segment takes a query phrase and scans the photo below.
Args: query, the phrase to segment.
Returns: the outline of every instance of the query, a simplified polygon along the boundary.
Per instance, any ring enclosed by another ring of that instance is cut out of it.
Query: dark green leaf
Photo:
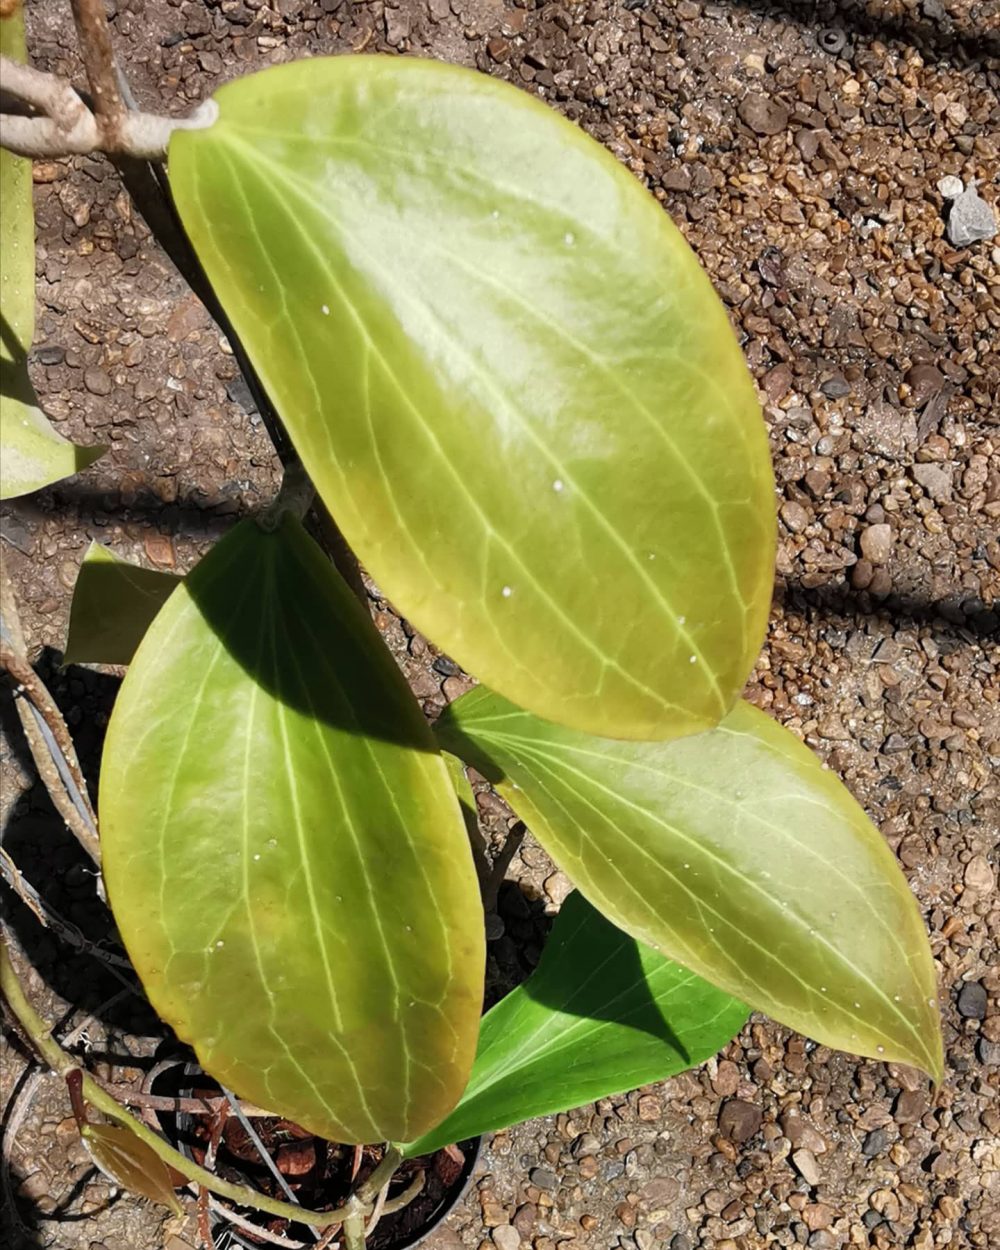
[[[296,62],[233,82],[217,92],[221,118],[208,129],[175,133],[170,145],[169,178],[188,233],[321,495],[366,567],[410,620],[472,673],[537,714],[596,733],[632,738],[666,738],[716,724],[737,699],[762,641],[772,589],[775,530],[770,455],[755,393],[723,307],[690,249],[655,200],[607,152],[548,107],[504,83],[453,66],[399,57],[340,57]]]
[[[633,743],[596,739],[540,721],[482,688],[453,703],[437,726],[440,741],[492,780],[579,889],[616,924],[758,1009],[828,1045],[865,1055],[913,1064],[941,1080],[942,1052],[934,966],[920,913],[892,852],[843,785],[792,735],[751,705],[741,702],[717,729],[670,743]]]
[[[154,1007],[197,1052],[204,1068],[244,1097],[336,1141],[371,1141],[416,1136],[448,1113],[466,1083],[476,1044],[483,986],[483,925],[478,889],[459,809],[445,766],[417,705],[368,616],[298,524],[288,519],[275,534],[246,521],[222,541],[174,592],[141,643],[122,687],[108,730],[100,789],[104,872],[118,927]]]
[[[125,561],[95,542],[91,544],[81,564],[73,594],[64,663],[129,664],[148,627],[166,600],[182,579],[175,575],[145,568]]]
[[[578,891],[568,896],[548,938],[539,967],[526,983],[507,995],[483,1019],[477,1056],[468,1087],[451,1116],[405,1150],[411,1157],[537,1116],[552,1114],[671,1076],[710,1058],[737,1033],[747,1019],[747,1007],[676,964],[625,935],[590,905]]]

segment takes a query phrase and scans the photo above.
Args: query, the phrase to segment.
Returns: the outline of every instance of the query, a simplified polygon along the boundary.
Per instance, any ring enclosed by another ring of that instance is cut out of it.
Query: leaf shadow
[[[392,655],[379,636],[368,612],[354,597],[330,561],[299,524],[288,518],[272,533],[264,533],[253,519],[244,521],[185,578],[185,586],[202,617],[228,656],[238,663],[251,680],[283,706],[350,737],[374,739],[432,755],[438,751],[421,710]]]
[[[27,357],[24,349],[7,318],[0,312],[0,345],[3,349],[0,355],[0,397],[18,402],[27,406],[34,406],[38,403],[27,372]]]
[[[825,27],[844,31],[848,38],[866,44],[878,41],[890,41],[917,48],[932,62],[952,61],[957,67],[985,71],[989,69],[991,60],[1000,55],[1000,35],[988,32],[971,19],[966,21],[948,14],[942,9],[935,22],[925,5],[926,18],[917,17],[912,5],[903,12],[890,12],[888,6],[881,6],[884,11],[872,12],[862,0],[840,0],[821,17],[817,0],[726,0],[733,10],[791,23],[819,36]],[[841,49],[839,56],[850,56],[850,47]]]
[[[42,900],[79,938],[75,945],[63,939],[54,927],[46,927],[6,882],[0,882],[0,898],[4,919],[27,958],[49,988],[72,1007],[94,1016],[104,1027],[130,1034],[162,1036],[164,1027],[139,991],[138,982],[127,965],[108,961],[125,959],[109,907],[99,898],[95,868],[54,807],[35,770],[7,682],[0,682],[0,731],[10,751],[31,783],[18,800],[12,803],[0,838],[5,851]],[[103,735],[102,712],[112,704],[120,679],[73,666],[61,671],[58,653],[46,647],[35,666],[74,728],[74,740],[85,777],[96,778]],[[135,992],[118,996],[127,985]],[[83,707],[90,715],[80,716]]]
[[[600,1021],[646,1033],[669,1046],[689,1065],[692,1061],[689,1052],[674,1030],[665,1011],[651,990],[639,943],[616,927],[576,890],[567,897],[546,946],[536,973],[521,987],[528,996],[551,1011],[581,1019]]]

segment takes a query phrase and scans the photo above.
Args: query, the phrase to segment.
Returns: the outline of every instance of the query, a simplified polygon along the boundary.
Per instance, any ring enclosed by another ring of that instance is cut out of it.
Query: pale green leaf
[[[860,1054],[913,1064],[940,1080],[943,1063],[934,966],[919,910],[891,850],[840,781],[786,730],[749,704],[740,703],[715,730],[669,743],[633,743],[596,739],[540,721],[482,688],[451,704],[438,725],[439,740],[491,780],[580,890],[614,923],[759,1010],[827,1045]]]
[[[63,663],[129,664],[148,627],[166,600],[182,579],[176,575],[150,569],[125,561],[96,542],[91,544],[81,564],[74,590]]]
[[[482,1021],[478,1052],[470,1081],[458,1106],[444,1122],[405,1149],[410,1157],[538,1116],[552,1114],[669,1077],[708,1060],[738,1032],[747,1019],[747,1007],[690,972],[624,934],[591,906],[578,891],[568,895],[551,931],[538,967],[530,978],[489,1011]]]
[[[34,330],[35,273],[31,162],[0,148],[0,500],[24,495],[83,469],[102,454],[104,447],[77,447],[55,432],[40,408],[27,372],[27,356]],[[0,18],[0,53],[19,61],[25,60],[23,12],[18,4],[10,16]]]
[[[133,1193],[168,1207],[177,1215],[183,1215],[183,1209],[176,1195],[171,1171],[155,1152],[126,1127],[119,1125],[89,1123],[82,1127],[81,1134],[94,1163],[115,1182]]]
[[[726,315],[698,262],[659,205],[611,155],[551,109],[505,83],[453,66],[400,57],[336,57],[283,65],[229,84],[216,93],[221,118],[207,129],[174,133],[169,150],[169,177],[186,229],[323,499],[366,568],[413,623],[478,677],[541,716],[614,737],[666,738],[716,724],[738,697],[763,638],[771,592],[775,536],[769,449],[753,387]]]
[[[441,1119],[458,1099],[472,1064],[482,1000],[484,944],[480,900],[465,830],[443,760],[412,696],[366,613],[299,525],[287,518],[276,533],[264,533],[252,520],[239,525],[177,587],[141,643],[122,687],[108,730],[99,789],[104,872],[117,924],[153,1006],[196,1051],[205,1069],[237,1093],[330,1139],[358,1142],[413,1137]]]

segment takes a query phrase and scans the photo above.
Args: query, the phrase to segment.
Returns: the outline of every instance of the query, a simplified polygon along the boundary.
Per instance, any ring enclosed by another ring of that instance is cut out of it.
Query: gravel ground
[[[115,40],[141,103],[184,110],[230,75],[307,53],[356,50],[422,53],[485,69],[549,100],[606,145],[662,200],[703,260],[730,309],[764,398],[780,492],[781,535],[772,629],[748,695],[806,740],[846,780],[896,849],[923,909],[940,969],[949,1079],[935,1094],[905,1069],[851,1060],[756,1019],[718,1059],[674,1081],[496,1135],[475,1184],[431,1249],[748,1250],[763,1246],[984,1247],[1000,1244],[1000,919],[996,891],[1000,741],[1000,431],[994,406],[1000,383],[1000,237],[958,248],[946,236],[948,176],[972,182],[1000,217],[1000,4],[995,0],[643,2],[506,6],[501,0],[404,0],[400,3],[116,0]],[[39,313],[33,372],[49,413],[67,436],[110,444],[110,453],[82,477],[2,508],[2,554],[20,593],[26,628],[94,776],[115,677],[57,665],[76,568],[91,538],[159,568],[186,570],[235,519],[273,494],[275,462],[224,341],[158,250],[104,162],[82,159],[37,166]],[[44,1077],[12,1097],[25,1066],[12,1046],[0,1078],[21,1217],[11,1244],[77,1250],[187,1250],[194,1231],[110,1190],[87,1166],[60,1086]],[[32,990],[53,1019],[72,1001],[67,1023],[98,1066],[105,1051],[147,1056],[157,1031],[139,1003],[95,960],[69,954],[14,905],[9,913],[38,970]],[[106,931],[92,881],[28,769],[16,731],[2,744],[4,845],[64,915],[94,939]],[[568,884],[529,838],[514,862],[499,904],[507,932],[490,946],[489,990],[495,995],[528,965]],[[376,597],[376,620],[430,712],[463,691],[466,680]],[[36,62],[75,72],[65,3],[37,0],[28,7]],[[478,797],[487,830],[501,840],[511,815],[486,789]]]

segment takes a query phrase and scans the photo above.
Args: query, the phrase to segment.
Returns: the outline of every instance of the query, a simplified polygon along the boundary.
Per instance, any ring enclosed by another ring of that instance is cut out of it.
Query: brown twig
[[[226,1100],[220,1097],[216,1098],[177,1097],[168,1095],[156,1095],[117,1086],[105,1086],[106,1092],[124,1105],[142,1109],[196,1115],[214,1115],[226,1104]],[[250,1103],[241,1102],[240,1106],[245,1115],[255,1118],[268,1117],[271,1113]]]
[[[94,103],[94,112],[104,142],[114,148],[119,147],[127,111],[119,89],[115,69],[114,56],[104,0],[71,0],[73,15],[78,35],[79,47]]]
[[[43,927],[49,927],[49,920],[40,897],[31,885],[27,881],[4,847],[0,847],[0,874],[24,905],[28,908]]]
[[[214,1238],[212,1234],[209,1209],[211,1200],[208,1190],[202,1190],[198,1196],[196,1208],[197,1212],[197,1231],[205,1250],[216,1250]]]
[[[523,822],[519,820],[509,829],[507,837],[492,866],[489,880],[483,894],[484,907],[487,913],[495,911],[500,887],[504,880],[511,861],[523,842],[526,832],[526,828]]]
[[[127,988],[129,992],[139,993],[137,986],[123,977],[122,971],[132,971],[132,963],[123,955],[117,955],[85,937],[78,927],[64,917],[42,897],[24,875],[5,849],[0,846],[0,876],[33,914],[42,926],[50,929],[71,946],[102,962]]]
[[[6,670],[15,683],[15,702],[39,776],[48,791],[57,810],[95,864],[101,866],[96,816],[91,805],[73,742],[58,706],[28,661],[14,593],[6,570],[0,570],[0,667]]]

